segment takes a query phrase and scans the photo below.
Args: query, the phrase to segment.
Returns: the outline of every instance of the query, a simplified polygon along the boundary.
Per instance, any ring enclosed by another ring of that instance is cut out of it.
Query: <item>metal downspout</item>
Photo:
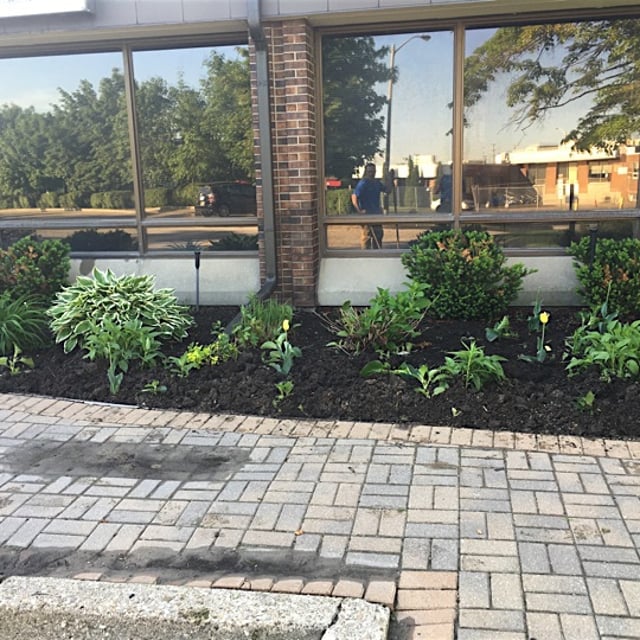
[[[273,291],[277,283],[276,252],[274,208],[273,173],[269,83],[268,57],[267,42],[261,21],[260,0],[248,0],[247,4],[249,32],[255,47],[257,96],[261,178],[263,203],[263,233],[265,268],[265,279],[257,295],[261,299],[267,298]]]
[[[255,48],[258,119],[263,212],[263,239],[265,266],[265,279],[256,295],[261,300],[267,299],[276,287],[277,282],[273,179],[272,148],[267,43],[261,21],[260,0],[247,0],[247,13],[249,32]],[[225,328],[225,333],[232,334],[234,327],[243,319],[240,311]]]

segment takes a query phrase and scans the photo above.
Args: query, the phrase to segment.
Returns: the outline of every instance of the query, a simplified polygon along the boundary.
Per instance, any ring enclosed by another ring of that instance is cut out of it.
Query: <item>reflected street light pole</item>
[[[389,70],[390,74],[388,86],[387,101],[386,129],[385,150],[385,154],[383,170],[383,180],[389,181],[391,142],[391,122],[394,74],[395,56],[403,47],[411,41],[418,38],[426,42],[430,40],[431,36],[427,34],[415,34],[404,41],[398,46],[392,44],[390,49],[389,64]],[[389,210],[388,203],[388,194],[385,194],[384,201],[384,207],[387,214]]]

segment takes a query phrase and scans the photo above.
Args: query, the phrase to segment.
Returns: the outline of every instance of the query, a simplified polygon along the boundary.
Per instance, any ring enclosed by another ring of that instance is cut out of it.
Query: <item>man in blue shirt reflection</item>
[[[375,164],[371,163],[367,163],[364,168],[364,176],[357,184],[351,196],[353,206],[358,214],[366,214],[379,215],[383,213],[380,196],[384,193],[390,193],[391,188],[375,178],[376,170]],[[378,249],[382,248],[383,229],[382,225],[362,225],[361,249]]]

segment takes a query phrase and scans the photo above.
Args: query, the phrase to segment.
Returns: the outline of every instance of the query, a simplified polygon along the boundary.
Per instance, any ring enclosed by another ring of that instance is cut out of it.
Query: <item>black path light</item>
[[[200,296],[199,287],[199,274],[200,266],[201,250],[194,250],[194,256],[196,275],[196,311],[199,311],[199,300]]]

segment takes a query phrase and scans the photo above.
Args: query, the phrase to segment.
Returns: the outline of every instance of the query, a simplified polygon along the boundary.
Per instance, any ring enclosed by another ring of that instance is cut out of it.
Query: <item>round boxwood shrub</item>
[[[22,295],[39,295],[45,300],[50,300],[67,283],[70,268],[69,245],[57,239],[39,239],[34,236],[25,236],[6,249],[0,251],[0,291],[9,290],[12,297],[16,298]]]
[[[594,254],[591,256],[590,237],[585,237],[571,244],[567,252],[575,258],[574,266],[580,286],[578,291],[590,308],[599,308],[606,300],[610,311],[625,316],[637,316],[640,311],[640,240],[632,238],[619,239],[601,238],[596,241]]]
[[[530,272],[521,263],[505,266],[506,257],[489,233],[482,231],[445,230],[426,232],[420,235],[412,245],[409,252],[402,255],[402,262],[412,279],[429,285],[433,303],[429,313],[438,318],[461,319],[491,319],[504,314],[508,306],[514,302],[526,275]]]

